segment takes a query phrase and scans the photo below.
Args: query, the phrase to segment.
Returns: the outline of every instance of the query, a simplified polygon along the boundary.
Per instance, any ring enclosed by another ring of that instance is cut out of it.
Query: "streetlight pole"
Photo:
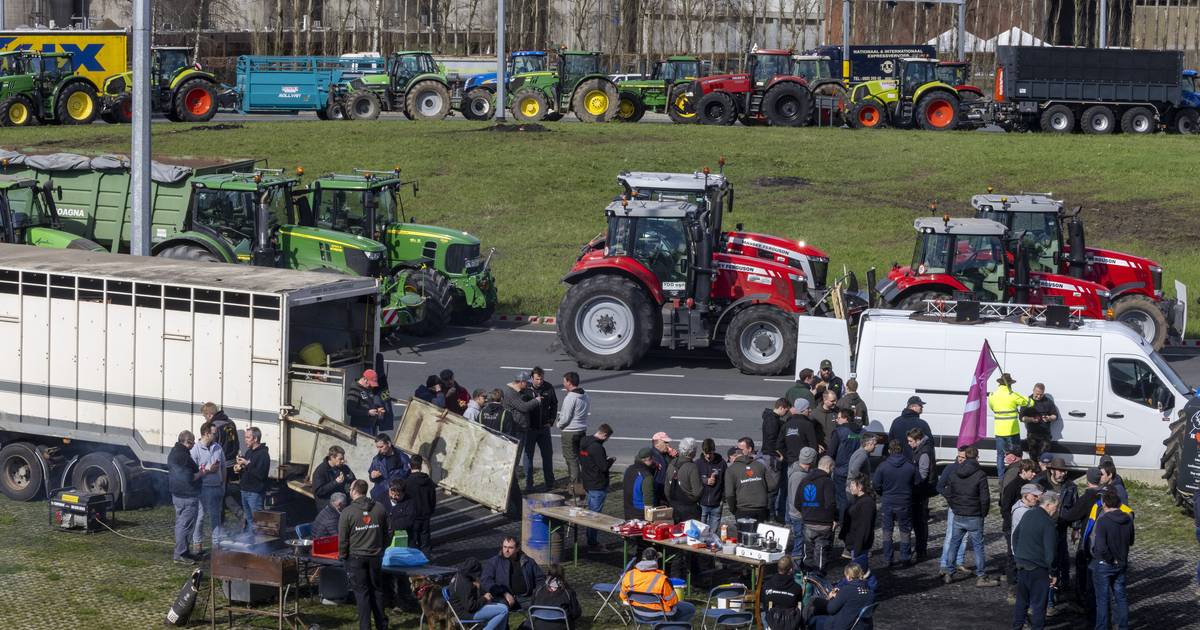
[[[506,67],[505,36],[505,0],[497,0],[496,36],[497,48],[497,76],[496,99],[495,107],[496,111],[495,119],[502,124],[505,120],[505,95],[507,78],[505,73]]]
[[[133,0],[133,54],[132,103],[133,109],[131,151],[132,186],[131,197],[132,224],[131,229],[131,254],[142,256],[150,254],[150,217],[151,213],[150,174],[151,148],[150,125],[150,73],[151,11],[150,0]]]

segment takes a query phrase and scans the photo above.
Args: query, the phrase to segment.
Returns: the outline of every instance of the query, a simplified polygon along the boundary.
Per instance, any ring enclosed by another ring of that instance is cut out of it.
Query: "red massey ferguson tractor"
[[[748,55],[745,73],[717,75],[697,79],[692,85],[690,93],[686,95],[697,113],[696,120],[702,124],[729,125],[740,119],[746,125],[768,124],[782,126],[803,126],[808,124],[812,107],[812,96],[806,78],[792,74],[792,51],[756,49]]]
[[[820,250],[792,240],[740,231],[722,232],[722,213],[732,211],[733,191],[723,176],[706,172],[698,173],[623,173],[619,179],[627,193],[606,208],[607,231],[588,243],[563,281],[570,285],[558,310],[557,333],[567,352],[585,369],[625,369],[636,363],[653,346],[689,349],[723,345],[730,361],[744,373],[768,375],[783,373],[794,359],[797,330],[795,316],[821,309],[829,258]]]
[[[1156,349],[1161,349],[1169,338],[1182,338],[1187,310],[1180,299],[1166,299],[1162,284],[1163,268],[1153,260],[1121,252],[1086,246],[1083,223],[1078,211],[1066,212],[1062,203],[1045,194],[1002,195],[990,193],[972,196],[971,202],[977,217],[1002,222],[1012,235],[1020,235],[1022,244],[1030,254],[1030,266],[1033,271],[1055,273],[1099,284],[1109,291],[1112,317],[1134,328]],[[1177,298],[1186,299],[1186,286],[1176,283]]]
[[[958,294],[968,294],[977,301],[993,303],[1006,302],[1037,305],[1056,303],[1069,307],[1080,307],[1079,316],[1090,318],[1105,319],[1109,293],[1106,288],[1093,282],[1053,273],[1030,271],[1029,254],[1017,239],[1015,246],[1010,245],[1010,232],[1005,225],[989,219],[971,218],[951,218],[947,216],[918,218],[914,224],[918,237],[911,266],[893,265],[886,279],[879,283],[876,290],[887,304],[901,309],[924,310],[925,300],[955,300]]]

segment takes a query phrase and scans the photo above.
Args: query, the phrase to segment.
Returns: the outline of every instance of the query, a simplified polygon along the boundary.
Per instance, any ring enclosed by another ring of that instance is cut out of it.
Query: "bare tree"
[[[581,49],[585,47],[584,32],[595,18],[594,13],[598,7],[598,0],[570,0],[569,11],[569,18],[571,31],[574,37],[574,42],[576,47]]]

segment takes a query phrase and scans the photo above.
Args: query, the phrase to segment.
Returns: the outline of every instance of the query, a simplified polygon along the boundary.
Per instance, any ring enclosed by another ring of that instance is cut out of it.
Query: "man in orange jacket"
[[[620,596],[623,602],[633,607],[650,613],[665,612],[669,621],[689,622],[697,609],[692,603],[680,600],[667,576],[658,566],[659,553],[653,548],[647,548],[642,555],[642,560],[622,576],[620,582]],[[661,601],[654,603],[645,603],[638,601],[630,601],[629,592],[649,593],[659,597]]]

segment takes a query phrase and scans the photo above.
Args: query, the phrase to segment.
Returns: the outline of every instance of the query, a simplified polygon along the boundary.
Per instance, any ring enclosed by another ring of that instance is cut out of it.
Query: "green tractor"
[[[509,82],[509,106],[515,119],[521,122],[558,121],[568,112],[573,112],[581,122],[608,122],[616,116],[618,107],[618,89],[603,71],[600,52],[560,50],[555,70],[517,74]]]
[[[901,128],[920,128],[928,130],[952,130],[958,128],[961,115],[959,94],[955,87],[939,79],[938,60],[925,58],[907,58],[899,60],[897,78],[869,81],[856,85],[850,94],[848,116],[850,125],[855,128],[879,128],[889,126]]]
[[[792,56],[792,75],[805,77],[813,94],[815,111],[814,120],[821,125],[841,125],[843,121],[843,113],[846,108],[847,90],[839,74],[834,71],[831,58],[827,56],[817,55],[797,54]]]
[[[381,111],[398,111],[411,120],[441,120],[458,107],[461,95],[452,89],[445,75],[430,53],[423,51],[399,51],[388,57],[387,73],[363,75],[337,86],[335,94],[345,118],[357,120],[378,118]]]
[[[701,59],[691,56],[672,56],[663,61],[655,62],[650,78],[624,81],[618,84],[619,102],[615,120],[623,122],[638,122],[646,112],[665,113],[676,123],[688,123],[694,121],[695,115],[694,108],[689,108],[688,88],[691,82],[705,75]]]
[[[21,50],[0,53],[0,126],[27,126],[41,123],[55,123],[75,125],[90,124],[98,114],[99,109],[96,88],[91,81],[75,72],[69,53],[56,53]]]
[[[414,196],[418,189],[416,182],[401,180],[399,171],[372,171],[357,169],[350,174],[328,174],[318,177],[298,195],[298,223],[373,239],[386,245],[386,267],[407,296],[418,296],[423,302],[423,315],[420,320],[400,325],[406,331],[420,336],[438,332],[453,320],[477,325],[490,318],[497,304],[497,290],[489,267],[494,249],[482,255],[479,238],[462,231],[410,222],[406,216],[400,194],[403,187],[411,187]]]
[[[23,244],[52,249],[78,249],[94,251],[105,251],[100,245],[90,240],[62,230],[55,202],[51,193],[51,183],[42,184],[34,179],[0,175],[0,243]]]
[[[152,52],[151,85],[151,111],[161,112],[169,119],[176,122],[207,122],[214,117],[218,109],[219,82],[214,74],[203,70],[199,65],[192,62],[192,49],[185,47],[153,47]],[[132,71],[110,76],[104,81],[101,119],[109,123],[129,123],[132,119]]]

